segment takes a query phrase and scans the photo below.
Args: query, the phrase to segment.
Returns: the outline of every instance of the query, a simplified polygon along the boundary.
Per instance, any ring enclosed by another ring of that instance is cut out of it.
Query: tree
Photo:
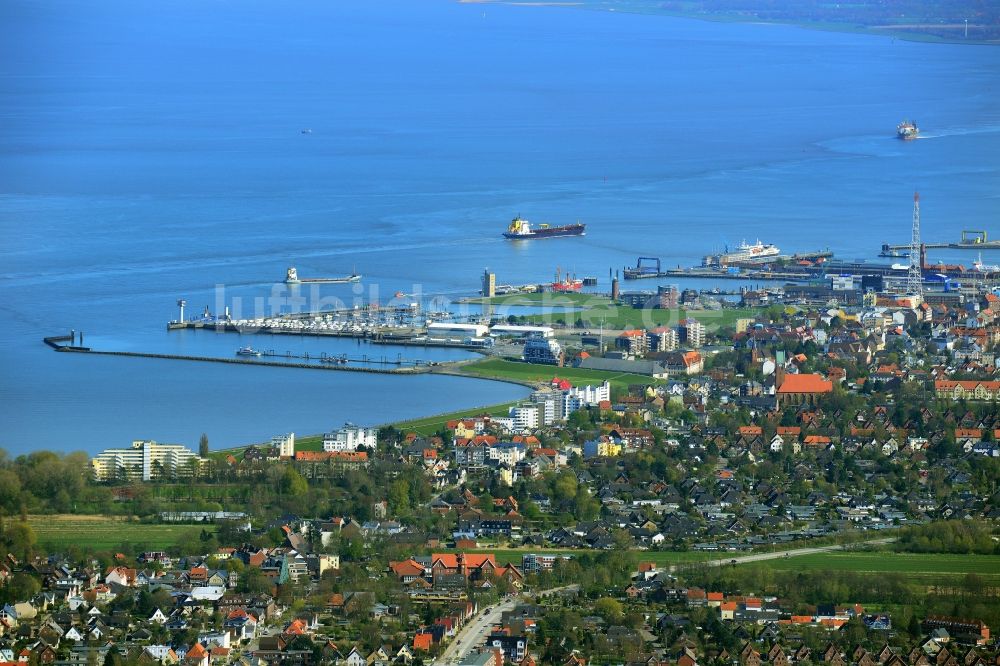
[[[5,527],[2,535],[0,535],[0,545],[5,546],[7,550],[17,558],[22,560],[26,560],[30,558],[36,541],[36,537],[32,527],[24,520],[8,523]]]
[[[280,481],[279,487],[281,494],[295,497],[303,495],[308,492],[308,482],[292,467],[288,465],[285,469]]]
[[[595,602],[593,608],[595,613],[604,619],[609,626],[612,625],[620,624],[623,618],[623,607],[620,602],[612,598],[604,597]]]
[[[209,455],[209,442],[208,437],[206,433],[202,433],[199,442],[199,456],[206,459]]]
[[[28,574],[22,573],[16,573],[9,581],[6,585],[6,591],[9,600],[16,603],[29,600],[37,594],[41,590],[41,586],[38,580],[34,577]]]

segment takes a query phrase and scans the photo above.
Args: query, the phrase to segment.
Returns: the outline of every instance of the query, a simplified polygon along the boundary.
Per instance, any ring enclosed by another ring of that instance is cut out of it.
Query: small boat
[[[303,134],[310,134],[312,133],[312,129],[310,128],[304,128],[306,129],[302,129],[301,132]]]
[[[917,138],[920,130],[915,123],[907,120],[905,120],[897,125],[897,138],[904,140],[909,140]]]
[[[249,356],[258,357],[262,356],[262,352],[256,350],[249,346],[238,349],[235,353],[239,356]]]

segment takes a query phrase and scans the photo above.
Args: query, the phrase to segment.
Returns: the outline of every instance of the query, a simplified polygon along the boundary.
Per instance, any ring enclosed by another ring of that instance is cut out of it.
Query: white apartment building
[[[704,325],[694,319],[688,318],[681,322],[681,341],[688,347],[697,349],[705,345],[705,329]]]
[[[362,446],[373,450],[377,444],[377,429],[360,427],[347,422],[343,427],[336,431],[324,435],[323,444],[324,451],[333,452],[355,451]]]
[[[611,394],[610,383],[606,381],[598,386],[589,385],[581,387],[573,387],[563,392],[562,399],[562,418],[565,418],[574,412],[586,406],[595,406],[604,401],[609,401]]]
[[[283,458],[294,458],[295,452],[295,437],[294,433],[287,433],[289,434],[272,437],[271,446],[279,450],[279,456]]]
[[[139,480],[148,481],[160,475],[168,478],[188,476],[205,461],[192,450],[180,444],[161,444],[151,440],[135,440],[130,448],[113,448],[105,450],[90,462],[95,479],[101,481],[119,479]]]
[[[527,404],[511,407],[509,410],[509,415],[513,420],[513,430],[518,431],[537,429],[540,424],[540,414],[545,411],[536,404]]]

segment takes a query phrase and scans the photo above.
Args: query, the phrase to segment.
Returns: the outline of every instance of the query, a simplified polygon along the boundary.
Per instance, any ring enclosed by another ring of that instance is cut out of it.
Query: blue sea
[[[908,242],[913,191],[920,190],[924,239],[954,241],[963,229],[983,229],[1000,238],[1000,49],[984,46],[927,44],[785,26],[723,23],[556,7],[426,1],[242,2],[179,0],[160,3],[7,0],[0,5],[0,444],[14,454],[40,448],[95,451],[143,437],[193,445],[204,431],[214,447],[261,441],[281,432],[318,433],[348,420],[369,424],[516,399],[526,391],[515,385],[447,377],[401,377],[55,354],[40,339],[75,329],[99,349],[168,351],[229,357],[243,343],[290,353],[321,352],[450,359],[465,352],[364,347],[348,342],[165,331],[181,297],[194,313],[228,306],[246,316],[295,307],[281,281],[288,265],[309,277],[362,272],[361,285],[329,285],[304,294],[309,305],[393,300],[396,294],[474,295],[486,266],[505,284],[544,281],[557,270],[599,277],[606,291],[609,272],[651,255],[669,265],[698,263],[703,255],[759,238],[790,252],[829,248],[842,258],[874,258],[882,242]],[[536,223],[586,222],[586,237],[507,243],[499,234],[516,213]],[[920,140],[896,141],[895,125],[906,117],[921,125]],[[932,252],[931,260],[972,262],[972,252]]]

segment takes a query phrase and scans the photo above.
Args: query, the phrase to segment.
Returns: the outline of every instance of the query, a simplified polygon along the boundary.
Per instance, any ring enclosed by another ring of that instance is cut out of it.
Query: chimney
[[[611,296],[612,301],[618,301],[620,293],[619,292],[619,281],[617,277],[612,279]]]

